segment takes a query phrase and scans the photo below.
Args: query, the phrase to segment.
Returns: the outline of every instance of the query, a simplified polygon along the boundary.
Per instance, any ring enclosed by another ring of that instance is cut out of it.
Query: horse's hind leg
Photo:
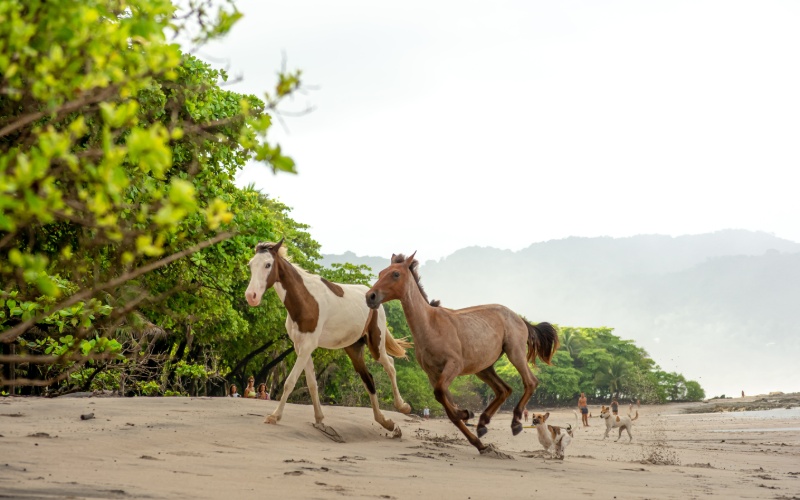
[[[385,315],[374,315],[381,321],[382,327],[376,322],[372,322],[369,327],[369,331],[370,339],[374,339],[377,333],[378,343],[378,361],[383,367],[389,377],[392,388],[395,408],[402,413],[407,414],[411,412],[411,407],[408,403],[404,401],[399,391],[396,378],[396,371],[393,360],[386,351],[385,340],[385,335],[391,335],[386,326]]]
[[[492,366],[480,372],[476,373],[476,376],[490,387],[496,395],[480,416],[477,428],[478,438],[486,434],[488,430],[486,427],[490,422],[492,417],[500,407],[505,400],[511,395],[512,391],[511,387],[500,378],[496,373]]]
[[[533,374],[528,363],[526,354],[527,344],[521,343],[515,348],[507,348],[506,353],[509,360],[519,373],[522,379],[524,390],[520,399],[513,412],[513,417],[511,426],[513,435],[518,435],[522,430],[522,425],[520,421],[523,411],[527,404],[531,396],[538,385],[538,380]]]
[[[368,392],[375,420],[386,429],[394,432],[398,437],[400,430],[391,419],[386,419],[380,410],[373,377],[368,370],[363,355],[364,339],[363,337],[350,346],[343,348],[350,359],[356,372],[360,375],[362,381]]]

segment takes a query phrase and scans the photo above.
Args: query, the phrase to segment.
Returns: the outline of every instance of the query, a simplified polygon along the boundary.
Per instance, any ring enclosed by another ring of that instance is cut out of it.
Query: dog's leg
[[[626,426],[623,425],[619,427],[619,433],[618,438],[614,441],[617,442],[621,438],[621,434],[624,428],[625,430]]]
[[[626,430],[629,436],[629,443],[632,442],[632,435],[631,430],[631,426],[630,424],[626,426]]]

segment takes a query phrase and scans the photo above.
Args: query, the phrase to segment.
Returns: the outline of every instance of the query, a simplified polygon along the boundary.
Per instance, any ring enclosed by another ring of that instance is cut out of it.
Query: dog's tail
[[[635,414],[635,417],[632,417],[631,420],[632,422],[638,419],[639,415],[638,414],[638,409]],[[628,416],[630,417],[630,413]]]
[[[573,431],[579,427],[579,420],[577,412],[574,410],[571,411],[573,412],[575,419],[575,425],[573,428],[572,424],[567,424],[566,428],[568,433],[572,436],[573,436]]]

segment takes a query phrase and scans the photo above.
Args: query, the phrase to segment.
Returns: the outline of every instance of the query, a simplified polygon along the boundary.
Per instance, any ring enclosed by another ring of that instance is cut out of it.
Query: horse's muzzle
[[[382,294],[378,292],[372,291],[368,291],[366,295],[366,303],[369,308],[374,309],[378,308],[382,302]]]

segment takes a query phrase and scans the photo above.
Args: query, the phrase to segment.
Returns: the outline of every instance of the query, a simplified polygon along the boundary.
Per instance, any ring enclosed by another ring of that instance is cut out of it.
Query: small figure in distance
[[[581,413],[582,421],[583,426],[586,427],[590,426],[588,422],[588,412],[587,399],[584,392],[580,392],[580,397],[578,402],[578,406]]]
[[[233,397],[236,398],[240,397],[240,395],[237,391],[237,388],[235,384],[233,384],[230,386],[229,393],[229,397]]]
[[[258,390],[256,398],[258,399],[265,400],[270,400],[270,396],[267,392],[265,383],[261,383],[258,387]]]
[[[527,422],[528,420],[529,414],[527,408],[525,408],[523,414],[523,418],[524,422]]]
[[[244,397],[247,398],[255,398],[256,396],[256,391],[254,385],[254,377],[250,376],[248,380],[248,384],[244,391]]]
[[[430,413],[430,411],[428,407],[426,406],[423,410],[423,415],[426,420],[429,419]]]
[[[611,403],[611,407],[613,415],[618,415],[618,410],[619,404],[616,398],[613,398]]]

